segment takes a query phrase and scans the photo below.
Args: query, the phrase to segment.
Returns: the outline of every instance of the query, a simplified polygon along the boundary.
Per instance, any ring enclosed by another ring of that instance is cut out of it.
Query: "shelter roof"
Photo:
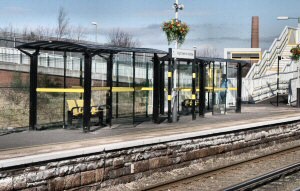
[[[248,64],[249,62],[241,60],[227,59],[221,58],[205,57],[196,57],[197,60],[205,61],[210,62],[222,62],[235,63]]]
[[[95,44],[81,43],[76,42],[58,41],[37,41],[33,42],[25,43],[16,47],[16,48],[21,49],[35,49],[53,51],[58,51],[77,52],[81,52],[102,53],[112,53],[127,52],[146,53],[150,53],[155,54],[153,53],[162,54],[167,54],[167,52],[160,50],[148,48],[140,48],[124,47],[120,47],[104,45]]]

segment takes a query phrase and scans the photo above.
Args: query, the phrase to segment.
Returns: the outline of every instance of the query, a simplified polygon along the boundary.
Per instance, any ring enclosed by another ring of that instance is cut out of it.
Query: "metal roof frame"
[[[142,48],[124,47],[120,47],[104,45],[93,44],[83,43],[72,42],[62,41],[34,41],[36,42],[25,43],[15,47],[18,49],[35,49],[52,51],[56,51],[79,52],[87,52],[96,54],[101,53],[111,53],[115,54],[121,52],[133,52],[140,53],[163,54],[167,54],[167,52],[160,50],[148,48]]]

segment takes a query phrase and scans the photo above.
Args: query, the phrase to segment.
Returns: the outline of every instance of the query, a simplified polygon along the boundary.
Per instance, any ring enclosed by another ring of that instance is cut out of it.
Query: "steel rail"
[[[279,179],[283,176],[287,175],[300,170],[300,162],[297,163],[278,169],[260,176],[254,178],[235,185],[225,188],[224,191],[229,191],[244,190],[253,189],[266,184],[275,180]]]
[[[291,148],[279,151],[250,159],[251,160],[246,160],[242,161],[229,165],[221,167],[218,167],[200,172],[195,172],[188,175],[182,175],[170,180],[163,182],[159,182],[155,184],[145,186],[145,187],[137,189],[139,191],[149,191],[158,189],[165,186],[174,184],[174,183],[194,178],[202,175],[219,171],[223,169],[227,169],[234,166],[253,161],[262,158],[274,155],[291,150],[293,150],[299,148],[299,146],[296,146]],[[292,172],[300,170],[300,162],[280,169],[275,171],[273,171],[264,175],[267,175],[273,172],[277,172],[278,173],[282,171],[284,171],[282,173],[278,175],[278,179],[280,176],[285,174],[289,174],[288,167],[290,170],[290,172]],[[247,190],[242,188],[235,187],[247,182],[249,182],[248,181],[235,185],[234,185],[221,190],[225,191],[242,190]],[[250,181],[254,179],[249,180]],[[272,179],[273,180],[276,178]]]

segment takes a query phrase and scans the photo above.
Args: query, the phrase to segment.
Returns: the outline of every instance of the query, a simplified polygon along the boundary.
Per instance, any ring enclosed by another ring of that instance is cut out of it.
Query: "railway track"
[[[247,181],[234,185],[224,189],[224,191],[228,191],[245,190],[252,190],[260,188],[262,188],[258,190],[260,190],[267,185],[268,189],[272,187],[273,186],[273,189],[277,189],[277,185],[275,185],[274,186],[274,182],[278,182],[280,183],[283,178],[290,175],[290,176],[294,176],[294,175],[298,176],[298,174],[297,174],[300,170],[300,162],[293,164],[283,168],[267,173],[261,176],[256,177]],[[300,187],[295,187],[297,188],[295,189],[300,189]],[[299,185],[300,186],[300,182]]]
[[[141,190],[162,191],[200,190],[224,190],[228,191],[237,190],[286,190],[282,188],[285,185],[289,186],[289,190],[295,190],[300,188],[300,147],[295,147],[297,148],[290,149],[241,163],[212,171],[208,172],[184,177],[180,177],[172,181],[146,187]],[[275,188],[277,187],[282,187],[279,189]],[[292,189],[292,184],[295,184]]]

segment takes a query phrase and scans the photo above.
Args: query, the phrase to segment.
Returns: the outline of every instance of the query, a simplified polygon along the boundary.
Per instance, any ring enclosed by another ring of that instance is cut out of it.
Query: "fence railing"
[[[280,34],[279,38],[274,39],[273,43],[272,44],[269,49],[269,50],[264,51],[263,55],[262,56],[262,60],[251,67],[246,77],[247,78],[251,79],[252,78],[257,78],[264,74],[267,69],[268,68],[272,67],[272,66],[277,60],[277,56],[282,54],[285,48],[288,43],[288,38],[290,31],[294,32],[298,29],[290,27],[285,27],[281,34]]]
[[[242,94],[242,100],[245,101],[254,102],[261,101],[265,99],[273,96],[277,94],[277,91],[280,94],[288,94],[288,92],[290,88],[290,80],[296,77],[297,75],[297,71],[293,70],[295,71],[288,72],[284,72],[279,74],[279,83],[278,81],[279,86],[278,91],[277,89],[277,74],[272,74],[264,76],[259,78],[251,79],[246,79],[248,78],[243,79]]]

